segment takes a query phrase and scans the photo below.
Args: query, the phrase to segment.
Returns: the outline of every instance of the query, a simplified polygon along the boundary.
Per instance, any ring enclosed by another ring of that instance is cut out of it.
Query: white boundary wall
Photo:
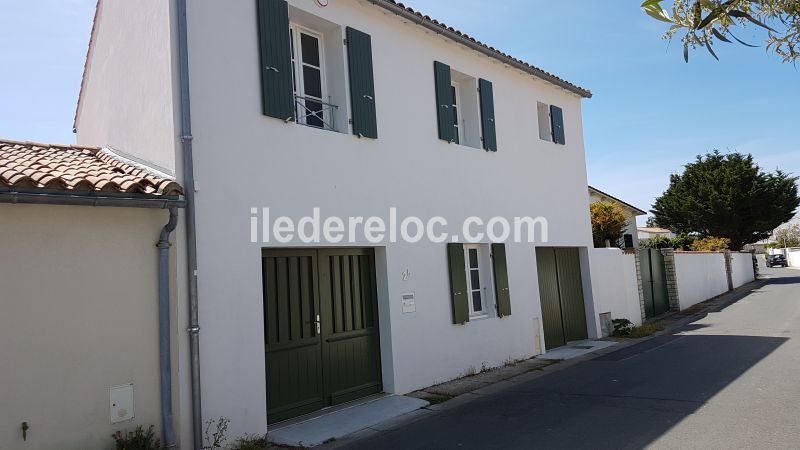
[[[592,284],[592,292],[597,313],[600,314],[610,312],[612,319],[625,318],[637,325],[641,325],[642,321],[636,270],[636,259],[634,254],[624,254],[621,250],[612,248],[590,249],[590,257]]]
[[[727,277],[723,253],[691,253],[675,252],[675,266],[680,304],[680,309],[683,310],[703,301],[707,300],[728,291]]]
[[[789,248],[787,254],[787,260],[790,266],[793,267],[800,268],[800,248]]]
[[[731,253],[731,268],[733,284],[733,287],[736,288],[754,280],[755,278],[752,256],[750,253]]]

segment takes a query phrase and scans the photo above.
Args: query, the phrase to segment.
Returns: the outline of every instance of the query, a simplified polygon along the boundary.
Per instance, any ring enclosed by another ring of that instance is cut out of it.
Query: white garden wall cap
[[[176,197],[183,194],[183,189],[173,178],[139,163],[134,163],[117,155],[109,149],[76,145],[61,145],[0,139],[0,187],[15,188],[29,190],[64,190],[79,193],[102,192],[109,193],[132,193],[156,198],[167,197]]]
[[[443,35],[455,41],[472,47],[493,58],[553,84],[584,98],[592,98],[592,92],[546,71],[514,57],[479,41],[471,36],[446,24],[421,13],[394,0],[368,0],[373,4],[382,7],[399,15],[404,13],[413,16],[418,20],[417,25],[427,25]]]

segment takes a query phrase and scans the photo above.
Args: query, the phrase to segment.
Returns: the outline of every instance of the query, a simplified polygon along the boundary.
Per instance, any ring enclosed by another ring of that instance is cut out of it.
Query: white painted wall
[[[206,419],[225,415],[232,419],[230,434],[263,432],[266,426],[261,261],[261,245],[248,242],[251,207],[271,207],[271,214],[298,218],[321,206],[323,215],[387,216],[389,206],[396,206],[400,215],[441,216],[458,225],[466,216],[545,216],[549,221],[550,245],[591,247],[580,98],[419,28],[377,7],[354,1],[332,2],[322,10],[309,1],[290,1],[291,5],[343,26],[348,25],[372,35],[379,140],[359,139],[349,134],[313,129],[261,116],[255,2],[221,2],[214,0],[194,0],[189,3],[189,44],[194,145],[198,185],[197,204],[203,406]],[[385,391],[403,393],[462,375],[472,368],[498,366],[507,360],[532,356],[543,348],[534,244],[509,244],[507,248],[512,316],[478,320],[462,326],[452,325],[445,243],[391,243],[379,246],[380,311]],[[449,63],[454,70],[493,81],[499,152],[493,153],[440,141],[437,137],[433,77],[433,60]],[[537,139],[536,101],[559,105],[565,111],[566,147]],[[415,291],[417,312],[402,315],[400,294]],[[409,269],[412,278],[403,282],[401,273]],[[596,324],[590,324],[590,335],[596,334]],[[285,245],[306,246],[298,241]]]
[[[637,326],[642,324],[641,309],[636,271],[636,260],[634,254],[626,254],[618,249],[590,249],[590,256],[592,283],[592,287],[597,313],[611,312],[612,319],[628,319]]]
[[[724,253],[675,252],[676,275],[678,284],[678,291],[681,311],[696,304],[726,292],[728,288],[724,257]]]
[[[731,252],[731,267],[733,287],[736,288],[754,280],[755,278],[754,269],[752,259],[752,254],[748,253]]]
[[[0,362],[0,449],[80,449],[113,447],[111,432],[155,425],[160,431],[156,241],[168,217],[167,211],[123,208],[0,204],[0,306]],[[112,426],[110,422],[109,386],[134,383],[135,418]],[[20,426],[24,420],[30,425],[27,441],[23,441]]]
[[[171,8],[174,2],[159,0],[139,0],[134,2],[122,0],[100,0],[93,39],[76,120],[77,143],[82,145],[107,146],[173,173],[176,169],[177,124],[174,107],[177,90],[172,90],[176,73],[173,69],[173,41],[171,37]]]
[[[791,267],[800,267],[800,248],[793,248],[788,250],[788,257],[787,261]]]

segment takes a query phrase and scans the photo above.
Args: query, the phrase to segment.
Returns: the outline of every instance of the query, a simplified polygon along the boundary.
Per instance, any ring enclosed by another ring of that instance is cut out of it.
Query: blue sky
[[[669,175],[698,154],[713,150],[751,152],[766,170],[778,168],[800,175],[800,72],[794,67],[759,49],[719,43],[716,47],[719,63],[701,49],[691,53],[689,65],[684,63],[679,42],[668,43],[660,38],[666,26],[643,15],[637,1],[624,2],[517,0],[490,3],[483,0],[405,0],[406,4],[465,32],[482,41],[593,91],[594,98],[585,101],[583,118],[589,180],[592,185],[646,210],[668,184]],[[0,137],[59,143],[73,143],[72,121],[91,24],[95,0],[0,0],[0,16],[5,24],[0,29],[0,49],[5,65],[0,75]],[[763,37],[755,28],[736,33],[742,40],[760,44]]]

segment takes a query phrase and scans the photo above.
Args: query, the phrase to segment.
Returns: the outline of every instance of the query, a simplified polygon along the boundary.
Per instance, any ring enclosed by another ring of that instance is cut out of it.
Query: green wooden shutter
[[[452,318],[454,324],[463,324],[469,321],[469,309],[467,291],[466,268],[463,244],[457,243],[448,243],[447,247],[449,270],[449,277],[451,290]]]
[[[288,3],[284,0],[257,0],[257,8],[261,72],[262,110],[264,115],[285,120],[293,120],[295,115],[291,58],[288,10]]]
[[[482,132],[483,148],[489,151],[497,151],[496,134],[494,108],[492,83],[483,79],[479,79],[479,92]]]
[[[496,295],[497,311],[499,317],[511,315],[511,310],[509,289],[508,274],[507,268],[505,244],[499,243],[491,244],[493,270],[494,274],[495,290]]]
[[[434,67],[438,130],[439,138],[452,143],[455,139],[455,131],[453,126],[454,120],[452,106],[453,102],[451,86],[452,87],[450,67],[443,63],[434,60]]]
[[[565,139],[563,117],[563,113],[561,108],[553,105],[551,105],[550,108],[551,123],[553,138],[553,142],[559,144],[565,144]]]
[[[350,88],[352,123],[353,134],[362,137],[377,138],[377,127],[371,40],[370,35],[349,27],[346,27],[346,35]]]

